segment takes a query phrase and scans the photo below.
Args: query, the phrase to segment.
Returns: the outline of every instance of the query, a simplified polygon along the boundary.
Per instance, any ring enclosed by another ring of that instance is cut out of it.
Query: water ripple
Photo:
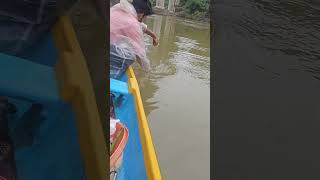
[[[234,20],[230,24],[238,34],[248,39],[255,41],[256,45],[264,48],[270,51],[283,53],[284,54],[298,58],[297,64],[297,68],[303,71],[311,73],[313,77],[320,79],[320,72],[320,23],[319,19],[320,15],[320,10],[319,5],[302,0],[285,0],[281,1],[263,0],[249,0],[245,7],[246,11],[242,14],[232,14],[237,18],[229,18]]]

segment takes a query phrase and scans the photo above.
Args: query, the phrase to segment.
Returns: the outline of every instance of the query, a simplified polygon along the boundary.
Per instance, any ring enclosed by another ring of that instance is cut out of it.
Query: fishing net
[[[117,47],[121,48],[125,46],[125,49],[129,49],[131,53],[137,57],[137,60],[141,66],[143,70],[148,71],[150,67],[149,61],[146,55],[146,49],[144,40],[143,33],[140,22],[137,19],[137,14],[132,4],[126,0],[122,0],[111,8],[110,9],[110,44]],[[128,58],[124,57],[122,61],[124,61]],[[129,63],[132,64],[132,62]]]

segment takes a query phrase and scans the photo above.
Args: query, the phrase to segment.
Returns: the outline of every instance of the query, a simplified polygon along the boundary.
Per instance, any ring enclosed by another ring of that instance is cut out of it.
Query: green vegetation
[[[187,18],[191,19],[204,21],[209,19],[209,0],[181,0],[179,6],[182,7],[181,10],[181,15]],[[177,8],[177,10],[180,10],[180,8]],[[177,13],[179,13],[178,11]]]
[[[175,8],[175,14],[180,17],[183,17],[189,19],[201,21],[209,21],[209,2],[210,4],[209,0],[180,0],[180,1],[179,5],[176,5]],[[165,6],[167,9],[169,2],[169,0],[165,0]],[[155,7],[156,3],[156,0],[151,0],[152,3]]]

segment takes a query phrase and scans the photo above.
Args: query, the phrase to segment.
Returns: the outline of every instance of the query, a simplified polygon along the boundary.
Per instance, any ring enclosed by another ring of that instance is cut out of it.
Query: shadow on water
[[[135,68],[146,112],[149,122],[163,177],[163,179],[176,179],[174,180],[195,179],[202,180],[209,179],[209,115],[209,91],[210,77],[209,75],[210,55],[209,51],[210,47],[210,38],[209,25],[205,24],[199,24],[168,16],[152,16],[147,22],[148,28],[152,30],[158,35],[160,42],[159,47],[153,47],[151,39],[146,36],[145,40],[147,44],[148,56],[151,62],[151,71],[148,73],[143,72],[137,65]]]
[[[291,0],[280,1],[264,0],[215,0],[214,5],[214,16],[215,30],[213,38],[213,59],[215,63],[213,68],[214,96],[213,102],[214,138],[214,168],[213,177],[217,180],[243,179],[247,180],[256,179],[262,180],[277,179],[319,179],[320,161],[320,146],[317,142],[320,136],[320,80],[320,32],[320,10],[319,2],[313,1]]]

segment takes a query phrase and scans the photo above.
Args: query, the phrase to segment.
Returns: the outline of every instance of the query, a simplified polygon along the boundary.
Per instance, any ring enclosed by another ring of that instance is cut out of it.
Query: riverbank
[[[156,7],[155,6],[153,10],[156,15],[173,16],[181,18],[192,21],[195,21],[203,23],[210,23],[210,18],[206,17],[201,14],[191,14],[193,15],[188,14],[184,8],[182,7],[176,7],[175,12],[171,12],[166,9],[161,9]]]

